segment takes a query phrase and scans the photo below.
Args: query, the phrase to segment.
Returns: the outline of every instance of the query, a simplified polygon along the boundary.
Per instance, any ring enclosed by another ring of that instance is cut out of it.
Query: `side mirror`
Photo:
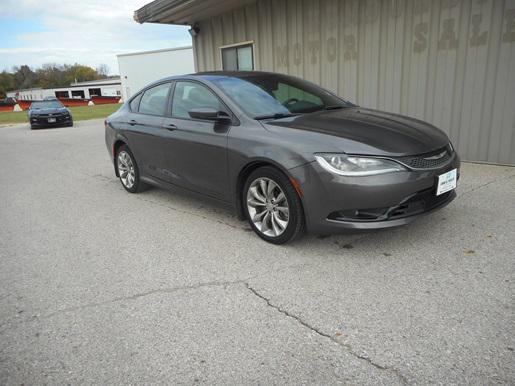
[[[231,117],[226,113],[222,111],[219,111],[213,108],[207,107],[205,108],[195,108],[188,111],[188,113],[191,118],[198,119],[214,121],[222,123],[228,123],[231,121]]]

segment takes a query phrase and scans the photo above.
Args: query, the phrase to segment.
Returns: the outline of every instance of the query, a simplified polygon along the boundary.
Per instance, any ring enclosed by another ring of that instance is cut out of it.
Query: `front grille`
[[[53,118],[57,119],[55,123],[60,123],[68,121],[71,117],[66,113],[54,113],[50,114],[41,114],[32,117],[32,122],[41,123],[48,123],[48,118]]]
[[[411,156],[395,157],[394,159],[410,168],[415,169],[435,169],[443,166],[447,164],[452,160],[454,153],[451,147],[447,146],[436,151],[415,156]]]
[[[69,115],[65,113],[51,113],[49,114],[39,114],[38,117],[41,118],[56,118],[61,117]]]

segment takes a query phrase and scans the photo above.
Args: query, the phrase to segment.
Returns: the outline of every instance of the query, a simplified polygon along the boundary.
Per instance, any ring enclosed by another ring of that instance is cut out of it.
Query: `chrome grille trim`
[[[449,164],[455,157],[455,153],[449,145],[445,147],[432,152],[419,155],[412,156],[392,157],[392,159],[411,169],[418,170],[426,170],[437,169],[445,166]]]

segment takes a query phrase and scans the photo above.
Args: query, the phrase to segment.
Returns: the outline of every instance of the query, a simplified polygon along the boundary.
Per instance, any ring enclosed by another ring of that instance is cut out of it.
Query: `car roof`
[[[273,72],[257,71],[208,71],[204,72],[199,72],[191,75],[198,76],[217,76],[230,77],[243,78],[255,76],[262,76],[266,75],[270,76],[272,75],[276,76],[281,75]]]
[[[184,75],[175,75],[162,78],[151,83],[147,85],[129,98],[131,100],[145,90],[152,87],[164,82],[179,80],[184,79],[198,79],[208,81],[218,78],[237,78],[241,79],[253,77],[265,76],[269,76],[292,77],[288,75],[273,72],[259,71],[223,71],[211,71],[192,73]]]
[[[167,77],[152,83],[156,83],[165,81],[170,80],[198,78],[209,80],[215,77],[222,77],[245,78],[257,76],[287,76],[285,75],[272,72],[258,71],[207,71],[205,72],[200,72],[183,75],[179,75]]]

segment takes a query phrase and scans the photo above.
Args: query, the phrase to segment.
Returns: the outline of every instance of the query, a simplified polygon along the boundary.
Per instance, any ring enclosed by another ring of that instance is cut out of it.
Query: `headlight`
[[[347,176],[367,176],[408,170],[400,164],[390,160],[378,158],[351,156],[344,154],[316,154],[315,157],[319,164],[328,171],[337,174]]]

